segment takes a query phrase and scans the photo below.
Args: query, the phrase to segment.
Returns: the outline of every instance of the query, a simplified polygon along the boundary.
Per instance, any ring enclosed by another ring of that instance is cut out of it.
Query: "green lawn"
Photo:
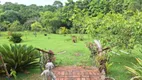
[[[110,72],[109,76],[112,76],[113,77],[117,80],[131,80],[129,79],[133,76],[131,75],[130,75],[124,66],[127,66],[132,67],[132,63],[136,64],[137,62],[135,58],[141,58],[142,60],[142,53],[141,54],[140,49],[142,51],[142,48],[140,47],[133,49],[131,53],[128,54],[120,53],[120,55],[113,55],[110,60],[110,62],[113,62],[113,64],[110,70]]]
[[[32,45],[35,47],[40,48],[47,50],[53,50],[53,51],[56,55],[56,62],[60,63],[60,66],[66,66],[71,65],[75,66],[74,65],[78,66],[82,65],[91,66],[92,64],[90,57],[90,52],[86,46],[85,43],[89,41],[93,41],[93,39],[91,39],[86,35],[84,35],[84,41],[82,41],[78,40],[77,43],[73,43],[71,39],[71,34],[65,35],[67,36],[55,34],[49,34],[46,36],[45,37],[43,33],[38,33],[37,37],[34,36],[32,32],[30,32],[22,35],[24,36],[22,37],[23,41],[19,44],[23,44]],[[131,75],[128,74],[127,71],[124,66],[131,66],[132,64],[130,63],[135,62],[135,57],[139,57],[142,58],[142,54],[137,54],[137,52],[132,52],[134,53],[128,54],[114,55],[110,58],[110,62],[113,62],[113,64],[110,70],[109,76],[111,76],[115,78],[117,80],[129,80],[131,76]],[[41,78],[40,76],[39,78],[40,72],[39,68],[34,68],[29,70],[31,72],[30,74],[26,74],[20,73],[18,75],[18,79],[22,80],[32,80],[31,78],[35,78],[33,80],[36,79]],[[2,36],[0,36],[0,44],[14,44],[11,42],[9,42],[7,34],[7,32],[1,32]],[[77,36],[80,36],[76,34],[74,34]],[[136,54],[138,55],[135,55]]]
[[[55,55],[57,60],[60,61],[61,61],[61,65],[82,65],[82,64],[86,65],[90,65],[90,61],[91,62],[89,57],[90,55],[90,53],[88,49],[85,44],[85,42],[88,42],[88,37],[87,35],[83,36],[85,37],[85,40],[83,41],[78,40],[77,43],[73,43],[71,39],[71,35],[65,35],[67,36],[54,34],[49,34],[46,36],[45,37],[43,33],[38,33],[36,38],[35,36],[34,36],[32,32],[28,33],[26,37],[23,33],[24,36],[22,37],[23,41],[19,44],[24,44],[31,45],[35,47],[47,50],[51,50],[57,55]],[[0,44],[13,44],[11,41],[10,43],[6,36],[3,36],[1,37],[0,38]],[[6,35],[6,33],[2,33],[4,34]],[[75,35],[78,36],[80,35]]]

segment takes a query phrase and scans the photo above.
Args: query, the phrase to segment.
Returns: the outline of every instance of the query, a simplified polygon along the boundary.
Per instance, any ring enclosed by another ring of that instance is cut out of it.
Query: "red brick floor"
[[[100,77],[101,76],[100,73],[97,68],[85,67],[74,67],[72,66],[68,67],[70,66],[66,66],[64,67],[56,67],[53,71],[56,76],[56,80],[101,80]]]

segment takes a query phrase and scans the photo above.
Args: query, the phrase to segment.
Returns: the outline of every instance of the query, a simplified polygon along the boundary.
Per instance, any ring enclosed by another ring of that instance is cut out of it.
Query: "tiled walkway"
[[[56,80],[101,80],[100,77],[101,76],[100,73],[97,68],[86,67],[82,68],[84,67],[71,67],[67,66],[69,67],[65,66],[67,67],[58,67],[53,70],[53,71],[56,76]]]

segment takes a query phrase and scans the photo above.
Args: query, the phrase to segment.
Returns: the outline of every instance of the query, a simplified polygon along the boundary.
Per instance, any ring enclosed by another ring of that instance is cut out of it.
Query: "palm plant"
[[[12,33],[11,36],[10,41],[14,42],[15,43],[20,43],[22,41],[21,36],[22,38],[22,34],[20,33]]]
[[[142,59],[138,58],[136,58],[137,64],[133,64],[133,68],[131,67],[125,66],[126,68],[134,77],[131,78],[131,80],[142,80]]]
[[[14,69],[16,71],[23,71],[25,69],[30,68],[28,67],[37,65],[38,61],[37,62],[37,58],[39,58],[38,52],[33,48],[35,47],[24,45],[18,45],[14,44],[16,45],[4,45],[0,46],[0,54],[2,55],[4,62],[7,64],[7,68],[10,72],[10,69]]]

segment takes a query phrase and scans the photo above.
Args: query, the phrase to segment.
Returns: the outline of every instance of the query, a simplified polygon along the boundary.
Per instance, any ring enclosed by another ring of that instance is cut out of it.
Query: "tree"
[[[119,48],[127,49],[131,49],[137,44],[141,44],[141,41],[140,40],[142,37],[141,38],[142,32],[142,28],[139,26],[142,26],[140,18],[142,17],[142,13],[141,12],[137,12],[132,16],[130,16],[127,20],[124,15],[119,13],[109,13],[105,15],[103,14],[99,14],[98,16],[86,19],[86,25],[87,23],[86,29],[88,34],[89,34],[94,38],[98,39],[102,41],[104,45],[108,45]]]
[[[1,15],[0,19],[1,17],[1,21],[10,21],[8,22],[12,23],[17,20],[18,21],[22,20],[21,19],[21,15],[16,11],[10,10],[5,11],[2,15],[1,13]]]
[[[51,5],[45,5],[43,8],[43,12],[48,11],[55,12],[57,8],[55,6]]]
[[[23,24],[24,28],[24,30],[31,30],[31,24],[35,22],[35,21],[39,21],[39,18],[37,17],[33,17],[35,18],[30,18]]]
[[[35,30],[34,34],[36,38],[37,34],[36,32],[41,30],[42,30],[42,25],[38,22],[37,21],[35,22],[32,24],[31,23],[31,28],[34,32]]]
[[[15,21],[12,23],[11,23],[9,28],[7,29],[10,31],[22,31],[22,27],[19,21],[15,20],[17,21]]]
[[[34,31],[40,31],[42,29],[42,25],[38,22],[37,21],[32,24],[31,25],[31,29]]]
[[[2,22],[0,23],[0,27],[1,31],[7,31],[10,26],[11,23],[7,21]]]
[[[50,11],[45,11],[47,12],[41,12],[40,15],[41,16],[40,19],[43,26],[47,29],[49,30],[47,31],[53,31],[51,32],[56,33],[56,30],[59,29],[60,25],[61,25],[61,21],[58,16],[59,16],[59,13],[58,12],[54,13]]]
[[[72,22],[72,31],[70,32],[77,33],[82,33],[80,34],[85,33],[84,30],[84,29],[86,25],[85,23],[87,23],[85,21],[86,17],[90,17],[86,15],[88,14],[83,10],[80,9],[76,7],[74,9],[74,13],[70,19]],[[79,13],[78,14],[78,12],[79,12]]]
[[[53,6],[55,6],[58,10],[58,8],[62,8],[63,7],[63,3],[60,1],[54,1]]]

